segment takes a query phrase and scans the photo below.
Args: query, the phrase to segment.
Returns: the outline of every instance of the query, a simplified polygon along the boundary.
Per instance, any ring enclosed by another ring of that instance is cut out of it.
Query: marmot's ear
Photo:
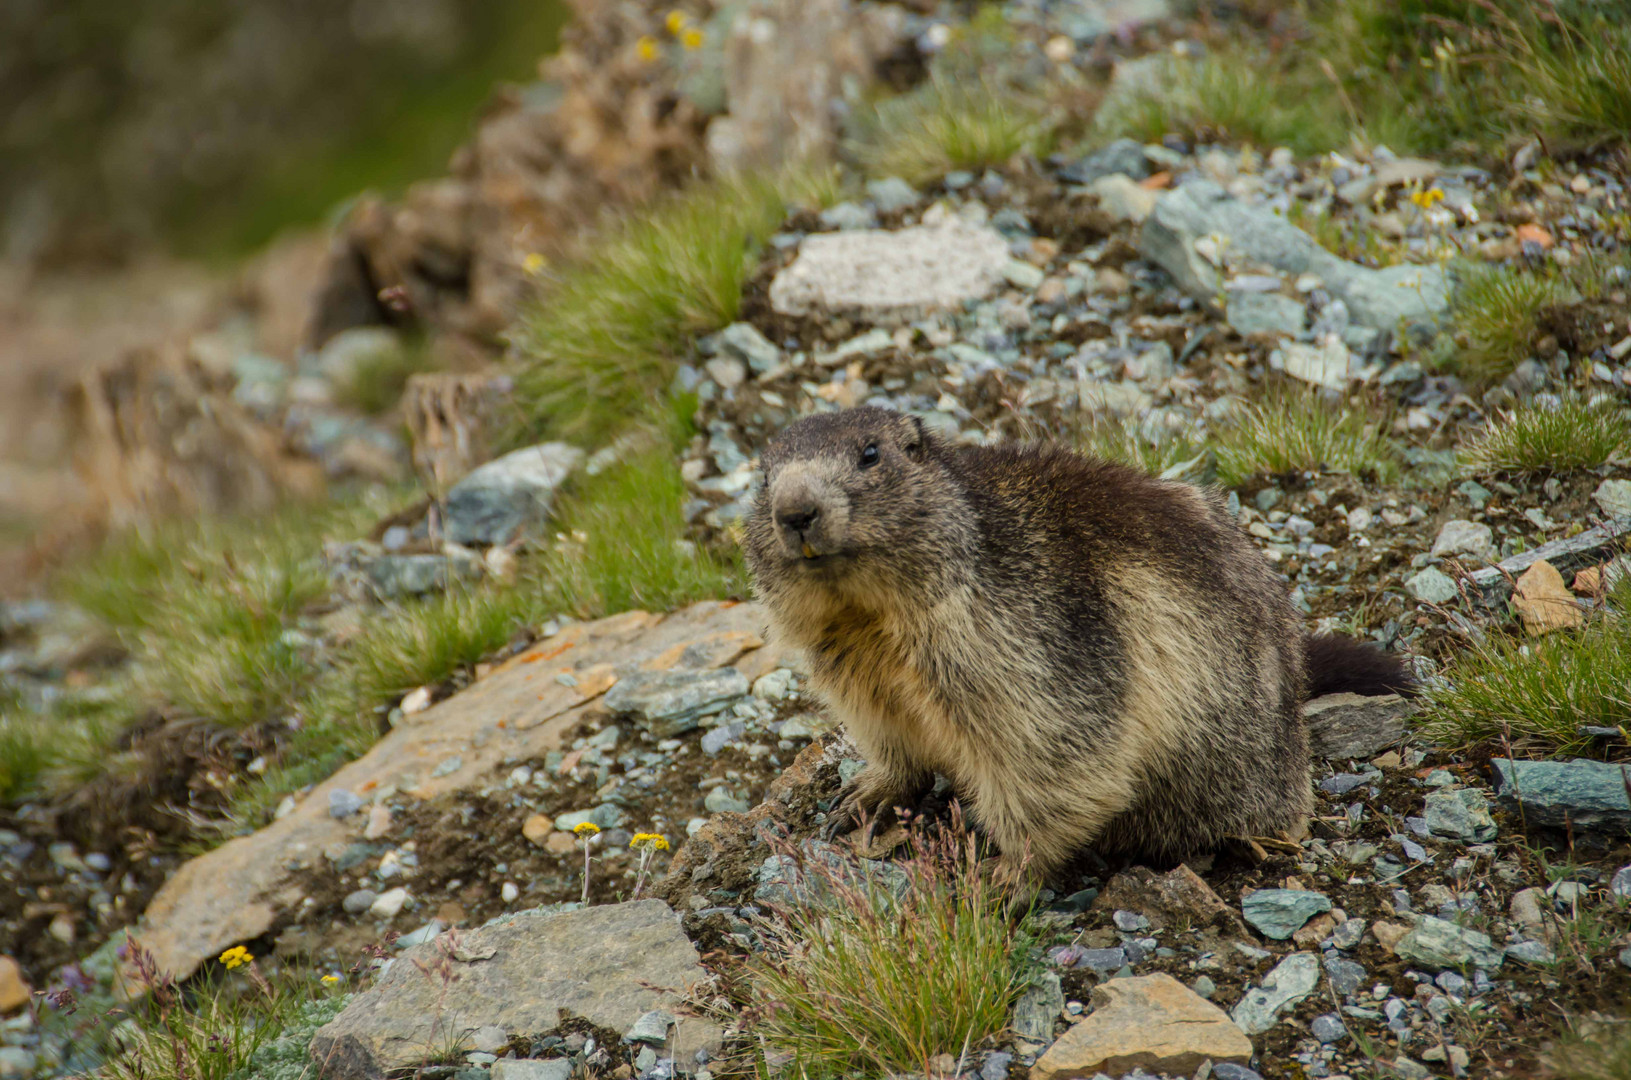
[[[910,415],[911,428],[903,448],[908,455],[915,458],[921,455],[926,447],[929,437],[926,427],[921,418],[915,415]]]

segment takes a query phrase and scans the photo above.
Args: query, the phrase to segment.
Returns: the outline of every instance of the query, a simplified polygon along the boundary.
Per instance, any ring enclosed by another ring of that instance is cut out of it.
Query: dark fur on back
[[[837,815],[910,804],[938,772],[946,775],[1008,858],[1028,854],[1044,875],[1087,846],[1156,858],[1180,858],[1236,837],[1300,833],[1311,806],[1307,737],[1299,706],[1310,683],[1304,667],[1308,638],[1267,560],[1226,513],[1216,495],[1052,446],[952,447],[932,438],[909,416],[866,407],[799,420],[775,439],[763,455],[765,480],[746,528],[745,553],[777,634],[806,651],[814,687],[855,737],[870,761]],[[1328,684],[1344,656],[1319,645],[1320,685]]]

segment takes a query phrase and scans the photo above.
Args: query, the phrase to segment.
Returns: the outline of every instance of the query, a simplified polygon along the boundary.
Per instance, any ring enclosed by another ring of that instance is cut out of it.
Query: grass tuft
[[[1452,302],[1457,342],[1464,346],[1453,356],[1452,367],[1482,384],[1495,383],[1511,373],[1519,363],[1530,356],[1539,333],[1539,320],[1542,310],[1564,298],[1564,290],[1557,278],[1529,270],[1482,266],[1458,273]]]
[[[1580,631],[1556,632],[1531,642],[1498,637],[1458,655],[1448,674],[1449,688],[1433,690],[1419,719],[1430,736],[1446,743],[1467,743],[1489,738],[1507,738],[1515,744],[1534,744],[1561,755],[1588,751],[1593,740],[1579,733],[1584,726],[1631,727],[1631,617],[1631,576],[1622,576],[1609,598],[1608,607],[1616,614],[1596,613]]]
[[[1553,405],[1531,401],[1519,404],[1515,409],[1492,418],[1461,449],[1461,459],[1467,470],[1485,473],[1528,474],[1596,468],[1631,446],[1631,415],[1611,400],[1592,402],[1572,395]]]
[[[1269,148],[1285,146],[1300,154],[1312,154],[1333,148],[1344,141],[1343,117],[1334,107],[1329,89],[1303,75],[1265,71],[1263,58],[1228,53],[1193,63],[1172,61],[1167,75],[1107,104],[1096,125],[1105,136],[1128,136],[1156,143],[1166,134],[1178,134],[1207,141],[1245,141]],[[1298,92],[1288,92],[1287,80],[1296,83]]]
[[[1193,479],[1203,472],[1207,463],[1208,446],[1204,437],[1191,430],[1162,429],[1153,437],[1145,433],[1136,419],[1097,415],[1077,433],[1074,440],[1077,449],[1092,456],[1131,466],[1154,476],[1169,479]]]
[[[1396,469],[1392,449],[1379,424],[1353,408],[1328,402],[1314,393],[1283,390],[1247,407],[1219,428],[1215,435],[1219,481],[1233,487],[1255,476],[1324,469],[1355,474],[1370,474],[1385,478]]]
[[[973,838],[954,824],[918,834],[914,857],[891,864],[900,884],[894,890],[879,863],[864,871],[832,854],[801,854],[789,846],[783,855],[798,862],[805,900],[777,911],[764,925],[766,948],[751,966],[753,1007],[761,1019],[755,1029],[772,1048],[793,1054],[790,1073],[818,1080],[852,1075],[881,1076],[910,1072],[932,1074],[928,1061],[941,1053],[956,1057],[1006,1028],[1012,1006],[1026,986],[1029,937],[1006,916],[1006,895],[981,874]]]
[[[1589,1025],[1589,1029],[1564,1039],[1545,1057],[1547,1076],[1559,1080],[1631,1080],[1631,1027],[1623,1017],[1609,1022]]]
[[[588,257],[567,266],[545,283],[542,297],[523,315],[515,338],[517,414],[525,418],[510,435],[516,445],[548,435],[597,444],[641,414],[671,382],[677,356],[686,337],[718,329],[733,321],[759,248],[783,220],[789,203],[830,201],[832,194],[820,177],[789,177],[776,180],[758,178],[700,184],[634,213],[594,245]]]
[[[968,82],[937,75],[914,90],[876,105],[853,146],[854,155],[864,171],[873,176],[895,176],[915,184],[931,182],[954,170],[975,171],[1001,166],[1020,154],[1044,155],[1051,145],[1053,125],[1046,107],[1037,100],[987,80]]]

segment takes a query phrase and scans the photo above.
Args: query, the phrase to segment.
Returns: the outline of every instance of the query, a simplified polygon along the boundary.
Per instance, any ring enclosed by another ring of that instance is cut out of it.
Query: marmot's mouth
[[[820,558],[820,554],[807,542],[803,542],[801,554],[805,560],[814,560]]]

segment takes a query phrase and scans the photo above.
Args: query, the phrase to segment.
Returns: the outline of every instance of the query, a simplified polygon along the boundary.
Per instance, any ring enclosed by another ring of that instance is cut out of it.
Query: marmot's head
[[[942,515],[950,512],[953,495],[935,453],[937,446],[918,419],[905,414],[869,407],[812,416],[793,423],[773,439],[761,457],[764,479],[745,534],[748,562],[762,585],[770,578],[838,582],[872,577],[880,570],[899,572],[913,566],[926,573],[946,537],[936,536]]]

